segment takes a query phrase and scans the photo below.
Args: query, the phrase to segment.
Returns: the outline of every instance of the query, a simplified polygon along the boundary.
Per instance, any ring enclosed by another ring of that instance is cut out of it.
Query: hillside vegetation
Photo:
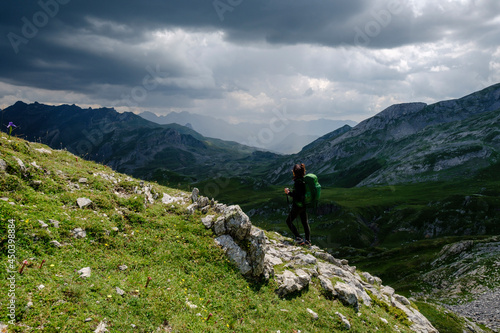
[[[45,146],[2,134],[0,138],[0,216],[2,264],[1,279],[1,304],[7,304],[14,299],[14,319],[4,307],[0,315],[1,326],[13,332],[106,332],[151,332],[155,331],[176,332],[327,332],[346,329],[341,315],[350,322],[352,332],[411,332],[405,315],[396,309],[379,302],[370,307],[360,306],[359,311],[325,295],[315,280],[299,293],[280,298],[276,292],[278,285],[274,280],[246,280],[214,242],[214,235],[200,223],[200,212],[187,213],[185,202],[164,204],[161,199],[164,193],[179,197],[188,197],[185,193],[151,183],[147,183],[113,171],[108,167],[83,160],[63,150],[52,150]],[[446,319],[465,325],[463,319],[445,314]],[[14,247],[9,247],[9,232],[14,235]],[[15,283],[15,298],[7,291]],[[11,248],[11,258],[6,255]],[[318,317],[311,315],[311,309]]]

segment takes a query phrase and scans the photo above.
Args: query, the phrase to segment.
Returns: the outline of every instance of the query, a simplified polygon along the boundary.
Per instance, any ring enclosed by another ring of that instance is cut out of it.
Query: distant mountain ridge
[[[297,161],[302,161],[314,172],[321,175],[325,184],[341,186],[357,186],[442,180],[473,175],[480,169],[498,162],[500,151],[500,83],[458,99],[445,101],[429,105],[422,103],[409,103],[393,105],[350,129],[344,128],[345,133],[333,132],[306,146],[300,153],[284,159],[274,167],[270,180],[275,183],[283,182],[288,176],[290,166]]]
[[[207,138],[189,128],[175,124],[161,125],[146,120],[132,113],[119,113],[111,108],[83,109],[74,105],[51,106],[37,103],[29,104],[18,102],[2,111],[3,117],[19,126],[14,133],[31,141],[41,142],[57,149],[65,148],[78,155],[107,165],[118,171],[149,179],[153,178],[172,177],[182,180],[182,176],[194,180],[215,177],[220,174],[244,174],[246,163],[254,158],[258,159],[260,153],[258,149],[231,142]]]
[[[284,154],[289,154],[298,152],[305,146],[321,136],[346,125],[353,126],[358,123],[348,120],[335,120],[321,119],[309,121],[301,121],[290,119],[281,119],[280,124],[275,126],[264,123],[260,124],[244,122],[245,123],[232,124],[222,119],[218,119],[210,116],[195,114],[186,111],[178,112],[172,112],[164,116],[160,116],[148,111],[137,114],[150,121],[160,124],[166,124],[175,123],[185,126],[188,124],[194,130],[207,137],[218,138],[224,140],[235,141],[240,143],[257,147]],[[263,138],[255,140],[251,139],[258,136],[259,132],[265,131],[268,129],[274,129],[271,136],[267,135]]]

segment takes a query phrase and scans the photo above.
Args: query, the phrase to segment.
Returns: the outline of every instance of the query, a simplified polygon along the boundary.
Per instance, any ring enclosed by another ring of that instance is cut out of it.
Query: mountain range
[[[307,121],[290,119],[287,115],[285,111],[274,110],[270,115],[270,119],[268,123],[253,123],[245,122],[232,124],[222,119],[218,119],[214,117],[190,113],[186,111],[178,112],[172,112],[164,116],[160,116],[148,111],[143,112],[138,114],[143,118],[159,124],[169,124],[174,123],[190,127],[204,136],[233,141],[284,154],[289,154],[298,152],[305,146],[321,136],[346,125],[354,126],[358,123],[348,120],[336,120],[322,119]]]
[[[274,167],[270,177],[270,182],[279,183],[288,177],[290,166],[299,161],[305,163],[313,172],[322,176],[322,180],[325,184],[348,187],[370,185],[381,185],[441,180],[456,178],[470,177],[480,170],[498,162],[500,150],[500,83],[458,99],[444,101],[429,105],[422,103],[408,103],[394,105],[352,128],[344,127],[328,134],[306,146],[299,153],[282,159]]]
[[[291,166],[299,161],[305,163],[309,171],[319,175],[323,185],[346,187],[421,182],[471,177],[480,170],[498,162],[500,149],[500,83],[461,98],[428,105],[424,103],[407,103],[394,105],[353,127],[345,125],[304,146],[300,152],[292,155],[279,155],[240,143],[207,137],[187,126],[172,124],[161,125],[131,113],[119,113],[112,108],[84,109],[74,105],[49,106],[37,103],[29,104],[18,102],[2,111],[2,119],[19,125],[14,134],[32,141],[39,141],[55,148],[65,148],[78,155],[106,164],[119,171],[148,179],[171,182],[193,182],[220,177],[246,177],[262,179],[269,183],[280,184],[288,182]],[[168,116],[191,121],[205,122],[206,127],[228,135],[239,127],[214,118],[179,113]],[[296,125],[291,121],[280,133],[286,137],[296,135],[290,130]],[[305,127],[318,123],[308,122]]]
[[[161,125],[146,120],[130,112],[120,113],[111,108],[83,109],[74,105],[51,106],[38,103],[27,104],[22,102],[18,102],[2,111],[2,117],[18,126],[13,134],[26,139],[46,144],[53,148],[60,149],[64,148],[79,156],[105,164],[116,170],[147,179],[153,179],[165,182],[189,182],[216,177],[221,174],[228,175],[244,175],[246,171],[246,164],[253,161],[258,162],[261,158],[272,159],[275,155],[233,142],[207,138],[186,127],[175,124]]]

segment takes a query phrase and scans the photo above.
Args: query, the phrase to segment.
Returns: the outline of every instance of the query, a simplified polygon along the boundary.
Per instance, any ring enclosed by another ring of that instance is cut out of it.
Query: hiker
[[[288,188],[284,189],[286,195],[293,197],[292,208],[286,220],[287,225],[296,238],[295,241],[300,245],[311,245],[310,234],[310,228],[308,222],[305,200],[306,186],[304,179],[306,172],[305,166],[303,163],[294,165],[292,172],[293,172],[294,187],[292,191]],[[293,222],[299,215],[305,232],[305,237],[303,240]]]

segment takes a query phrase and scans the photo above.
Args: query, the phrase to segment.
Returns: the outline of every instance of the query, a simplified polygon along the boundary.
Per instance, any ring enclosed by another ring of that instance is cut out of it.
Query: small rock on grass
[[[312,315],[313,319],[314,320],[318,320],[319,318],[318,314],[316,313],[312,310],[308,308],[307,307],[307,311]]]

